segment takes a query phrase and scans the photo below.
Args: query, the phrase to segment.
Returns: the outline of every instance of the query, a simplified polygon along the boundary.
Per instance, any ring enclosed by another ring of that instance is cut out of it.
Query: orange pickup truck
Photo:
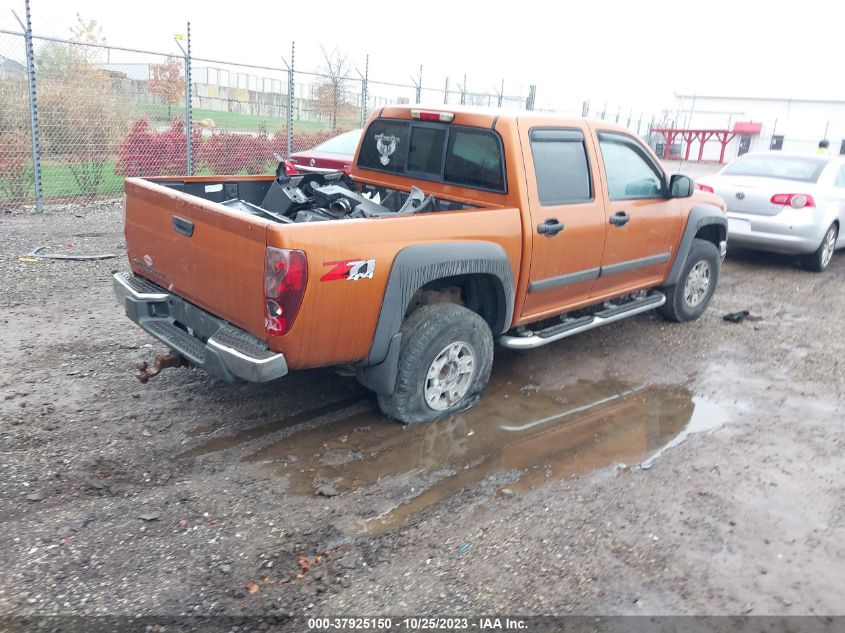
[[[365,127],[351,173],[251,176],[222,176],[125,180],[125,232],[131,271],[115,274],[114,287],[128,317],[188,362],[223,380],[271,381],[299,368],[353,366],[359,381],[377,394],[380,407],[390,417],[405,424],[430,420],[468,408],[478,401],[489,379],[495,342],[512,349],[530,349],[655,308],[672,321],[689,321],[702,315],[715,291],[726,244],[726,213],[720,197],[695,189],[688,176],[666,174],[654,154],[628,130],[604,122],[474,109],[393,106],[374,111]]]

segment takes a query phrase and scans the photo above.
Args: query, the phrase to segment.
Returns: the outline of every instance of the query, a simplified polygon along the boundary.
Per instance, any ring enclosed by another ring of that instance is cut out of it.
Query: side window
[[[583,134],[578,130],[548,129],[531,130],[530,136],[532,155],[535,169],[540,205],[545,206],[589,201],[593,198],[590,173]]]
[[[838,171],[836,179],[833,186],[838,187],[845,188],[845,164],[843,164]]]
[[[610,200],[619,200],[663,197],[663,175],[650,159],[643,148],[633,140],[624,135],[611,133],[599,133],[599,141],[607,178],[609,196]]]

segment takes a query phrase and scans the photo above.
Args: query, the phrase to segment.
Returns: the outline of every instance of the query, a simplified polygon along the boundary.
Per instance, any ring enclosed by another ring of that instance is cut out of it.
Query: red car
[[[291,154],[286,169],[289,174],[294,168],[296,173],[319,173],[335,171],[342,171],[349,174],[351,170],[354,154],[360,141],[363,129],[356,129],[341,134],[322,143],[311,149]]]

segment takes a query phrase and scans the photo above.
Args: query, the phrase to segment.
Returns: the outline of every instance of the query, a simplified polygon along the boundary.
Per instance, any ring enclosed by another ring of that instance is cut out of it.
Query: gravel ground
[[[190,369],[169,369],[143,386],[135,379],[133,365],[165,350],[122,315],[112,296],[110,274],[126,267],[119,203],[103,202],[33,214],[0,215],[0,452],[0,613],[97,615],[468,614],[844,614],[845,580],[845,442],[842,392],[845,255],[839,254],[826,274],[805,273],[787,258],[748,253],[729,254],[714,303],[699,322],[677,326],[647,314],[521,355],[498,350],[491,388],[478,408],[453,419],[405,430],[379,417],[368,394],[352,379],[328,370],[301,372],[271,385],[226,385]],[[97,262],[19,261],[18,257],[40,244],[62,252],[115,252],[119,257]],[[761,318],[735,325],[722,320],[722,314],[744,309]],[[559,417],[534,429],[532,422],[549,415]]]

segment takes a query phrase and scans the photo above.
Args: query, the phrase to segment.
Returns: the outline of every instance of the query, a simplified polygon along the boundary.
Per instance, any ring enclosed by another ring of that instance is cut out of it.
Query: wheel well
[[[709,241],[718,247],[720,243],[726,239],[726,230],[724,226],[717,224],[709,224],[700,228],[696,233],[695,238],[702,239]]]
[[[488,274],[469,274],[443,278],[431,281],[415,292],[406,309],[404,317],[406,318],[421,306],[439,302],[446,302],[461,305],[478,314],[487,322],[494,334],[498,334],[504,329],[505,311],[505,295],[500,281],[496,276]]]

